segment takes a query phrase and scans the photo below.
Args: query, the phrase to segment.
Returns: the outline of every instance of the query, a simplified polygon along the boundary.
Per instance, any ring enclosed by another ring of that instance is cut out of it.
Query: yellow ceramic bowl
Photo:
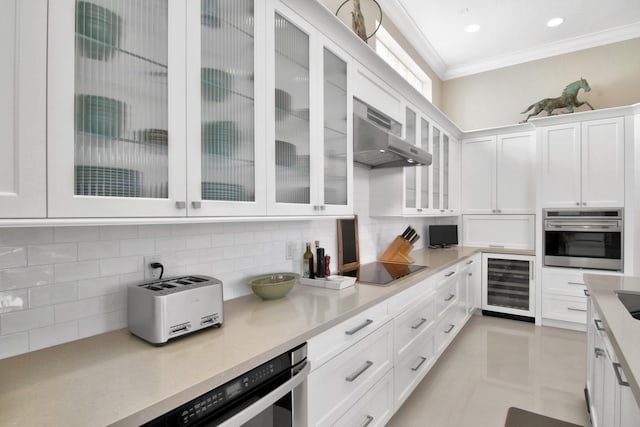
[[[292,288],[299,277],[299,275],[295,273],[270,273],[272,274],[263,275],[252,278],[249,282],[255,294],[266,300],[278,299],[284,297]]]

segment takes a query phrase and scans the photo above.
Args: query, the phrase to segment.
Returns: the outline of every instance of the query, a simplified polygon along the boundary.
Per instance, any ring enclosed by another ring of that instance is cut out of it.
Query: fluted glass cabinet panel
[[[281,15],[275,12],[275,107],[274,111],[275,129],[276,189],[276,203],[310,204],[311,177],[310,172],[310,133],[309,110],[310,104],[309,65],[310,61],[309,44],[309,36]]]
[[[348,147],[347,110],[347,64],[329,50],[324,48],[323,60],[324,64],[324,203],[331,205],[348,205],[348,164],[347,151]]]
[[[432,141],[432,163],[431,167],[432,171],[433,187],[433,209],[440,209],[441,179],[441,158],[442,154],[441,149],[441,133],[439,129],[433,126],[432,131],[433,138]]]
[[[255,135],[254,44],[254,0],[201,0],[201,190],[202,200],[232,201],[254,201],[256,192],[255,185]]]
[[[443,134],[442,149],[442,168],[443,172],[442,185],[442,208],[447,209],[449,208],[449,153],[450,149],[449,138],[447,134]]]
[[[94,196],[168,198],[168,147],[171,142],[168,127],[168,0],[77,0],[75,12],[75,171],[75,195]]]
[[[421,166],[420,169],[421,178],[420,193],[420,207],[427,210],[430,206],[429,201],[429,180],[430,182],[429,170],[430,166]],[[430,126],[428,121],[423,118],[421,120],[420,147],[421,148],[429,153],[430,133]]]
[[[404,167],[405,185],[405,208],[417,208],[417,181],[416,174],[417,170],[416,167]],[[416,144],[416,112],[406,107],[406,121],[405,140],[411,144]]]

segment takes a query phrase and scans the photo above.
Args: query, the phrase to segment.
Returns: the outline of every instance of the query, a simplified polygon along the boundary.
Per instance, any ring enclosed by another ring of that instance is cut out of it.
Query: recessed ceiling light
[[[476,24],[469,24],[465,29],[466,32],[471,33],[476,32],[480,29],[480,25]]]
[[[558,17],[556,17],[551,19],[547,22],[547,26],[550,27],[555,27],[560,25],[564,22],[564,18]]]

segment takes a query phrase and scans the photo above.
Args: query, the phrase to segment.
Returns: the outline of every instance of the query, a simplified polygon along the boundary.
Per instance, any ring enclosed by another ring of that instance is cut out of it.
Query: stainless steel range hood
[[[401,139],[399,135],[401,128],[400,124],[384,114],[354,97],[354,161],[376,168],[382,168],[431,165],[432,161],[432,155],[424,150]]]

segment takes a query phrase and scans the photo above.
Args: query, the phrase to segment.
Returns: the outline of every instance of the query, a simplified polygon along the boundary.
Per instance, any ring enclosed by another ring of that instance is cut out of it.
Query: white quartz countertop
[[[635,398],[640,406],[640,320],[633,318],[613,291],[620,290],[640,292],[640,277],[618,276],[610,276],[591,274],[584,274],[584,280],[593,301],[602,317],[606,330],[619,362],[622,366]]]
[[[212,389],[278,355],[367,308],[480,251],[476,248],[455,247],[444,249],[425,249],[412,252],[415,263],[430,267],[385,287],[359,284],[341,291],[298,285],[283,299],[265,302],[253,294],[224,302],[224,326],[219,329],[210,329],[179,339],[161,347],[155,347],[130,334],[126,328],[6,359],[0,361],[0,426],[58,425],[73,426],[140,425]],[[500,252],[533,255],[533,251],[496,250]]]

